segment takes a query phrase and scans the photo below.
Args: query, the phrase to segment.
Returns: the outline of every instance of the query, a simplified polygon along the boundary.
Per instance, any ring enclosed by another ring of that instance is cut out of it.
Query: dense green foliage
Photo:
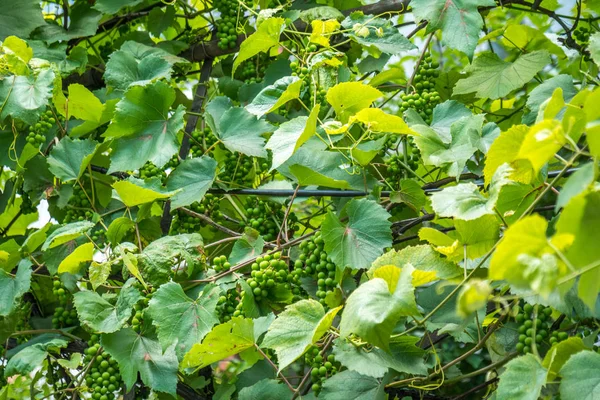
[[[600,199],[598,171],[600,152],[600,5],[599,1],[423,0],[313,0],[67,0],[59,2],[0,1],[0,399],[317,399],[334,400],[433,399],[600,399]]]

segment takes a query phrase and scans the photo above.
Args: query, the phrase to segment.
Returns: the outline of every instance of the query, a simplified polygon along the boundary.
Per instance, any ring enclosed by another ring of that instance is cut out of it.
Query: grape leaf
[[[311,112],[309,116],[300,116],[285,122],[280,125],[270,138],[265,147],[273,152],[273,160],[271,170],[278,168],[282,164],[289,159],[300,146],[306,142],[309,138],[315,134],[318,115],[320,108],[318,104]]]
[[[274,111],[288,102],[299,97],[303,81],[296,77],[290,76],[292,77],[284,77],[267,86],[259,92],[249,105],[245,106],[246,110],[260,118],[266,114]]]
[[[150,243],[137,258],[140,263],[140,269],[144,277],[154,285],[159,285],[166,282],[172,272],[173,265],[182,260],[190,267],[205,260],[205,255],[203,251],[203,240],[201,235],[197,233],[183,234],[172,236],[165,236]]]
[[[48,23],[40,27],[36,32],[35,38],[43,40],[50,44],[60,41],[68,41],[74,38],[92,36],[95,34],[98,27],[98,24],[102,17],[102,13],[92,8],[88,2],[75,2],[69,9],[69,19],[68,30],[61,25],[54,23]]]
[[[600,260],[600,247],[595,244],[600,234],[600,193],[593,192],[580,195],[572,199],[562,212],[556,226],[557,235],[573,235],[573,242],[566,252],[566,257],[575,268],[580,269],[596,263]],[[595,310],[597,297],[600,290],[600,268],[593,268],[581,275],[578,284],[579,296],[591,310]]]
[[[65,105],[65,113],[60,113],[64,115],[69,115],[82,120],[89,121],[100,122],[104,107],[100,101],[91,91],[81,84],[71,84],[68,88],[68,101]]]
[[[58,272],[59,274],[67,272],[73,274],[77,274],[79,271],[82,263],[92,261],[94,252],[94,243],[90,242],[83,244],[79,246],[71,253],[65,258],[61,261],[58,267]]]
[[[364,283],[351,293],[346,302],[340,324],[340,336],[345,337],[352,333],[356,334],[366,341],[387,351],[389,350],[390,334],[401,316],[419,315],[415,300],[412,276],[414,269],[410,264],[406,264],[399,273],[392,275],[397,279],[393,281],[376,278]]]
[[[30,263],[26,258],[19,263],[17,271],[14,277],[9,273],[3,270],[0,270],[0,316],[7,316],[14,311],[19,304],[19,300],[30,288],[32,271]]]
[[[239,400],[282,400],[291,399],[293,394],[286,385],[274,379],[262,379],[251,386],[245,387],[239,391]]]
[[[526,124],[533,124],[536,120],[540,108],[544,102],[551,98],[556,88],[561,88],[563,92],[564,100],[569,101],[577,94],[577,90],[574,86],[572,76],[561,74],[546,80],[530,92],[528,96],[526,105],[529,111],[528,113],[523,116],[522,122]]]
[[[205,115],[206,121],[213,132],[230,151],[234,152],[238,151],[244,154],[265,158],[267,154],[264,148],[265,139],[261,135],[265,133],[273,131],[275,128],[265,121],[258,119],[244,108],[240,107],[233,107],[230,99],[226,97],[222,96],[216,98],[207,105]]]
[[[383,95],[380,91],[371,86],[358,82],[344,82],[336,85],[328,90],[326,97],[327,101],[332,105],[340,121],[347,122],[349,117],[357,113],[361,110],[368,107],[377,99]]]
[[[555,380],[558,376],[559,372],[564,365],[573,355],[587,349],[582,339],[578,337],[569,337],[569,338],[558,343],[549,350],[541,363],[548,371],[548,380],[551,381]]]
[[[106,65],[106,71],[104,75],[104,79],[108,85],[118,90],[126,90],[128,87],[136,85],[143,86],[154,81],[164,78],[168,80],[171,76],[173,63],[168,60],[161,52],[152,52],[148,51],[137,56],[128,47],[124,46],[121,49],[112,53]]]
[[[420,21],[426,20],[429,22],[427,26],[427,32],[430,33],[440,29],[442,30],[442,42],[452,48],[463,52],[471,58],[477,45],[479,38],[479,34],[483,26],[483,20],[477,8],[496,5],[493,0],[412,0],[411,6],[416,19]]]
[[[389,265],[393,265],[400,269],[406,264],[410,264],[416,269],[413,273],[413,283],[416,287],[439,279],[449,280],[461,275],[464,272],[456,264],[442,257],[437,253],[428,245],[417,245],[404,248],[398,251],[394,249],[385,253],[374,261],[368,272],[371,277],[377,269]]]
[[[541,50],[522,55],[518,58],[513,63],[504,61],[495,54],[491,53],[483,53],[478,56],[471,65],[465,68],[465,72],[472,74],[469,77],[459,80],[454,88],[454,94],[466,94],[476,92],[477,97],[487,99],[497,99],[506,96],[514,90],[520,88],[527,83],[544,67],[550,63],[550,58],[547,50]]]
[[[93,7],[97,10],[105,14],[115,14],[119,11],[124,7],[132,7],[142,2],[144,0],[96,0]]]
[[[594,163],[588,163],[579,167],[577,171],[572,174],[567,180],[563,186],[558,196],[555,206],[556,211],[567,205],[572,198],[580,194],[589,188],[596,178],[597,171]]]
[[[52,232],[46,239],[42,247],[43,251],[60,245],[75,239],[79,237],[96,225],[90,221],[80,221],[61,226]]]
[[[567,399],[596,400],[600,394],[600,377],[597,372],[600,367],[600,354],[592,351],[583,351],[571,356],[559,372],[562,378],[560,385],[560,392],[561,398]]]
[[[366,125],[368,129],[374,132],[380,132],[402,134],[413,134],[412,130],[408,127],[402,118],[395,115],[388,114],[377,108],[364,108],[350,118],[350,123],[357,121]]]
[[[160,199],[165,199],[170,197],[172,193],[164,192],[158,179],[152,179],[145,181],[132,177],[128,178],[128,180],[118,181],[112,185],[122,202],[128,207],[132,207],[151,202]]]
[[[326,217],[322,225],[322,235],[325,242],[325,249],[336,265],[343,270],[347,267],[354,268],[366,268],[382,253],[383,249],[392,245],[392,240],[390,228],[391,224],[388,220],[391,216],[376,202],[366,199],[353,199],[348,204],[345,209],[349,221],[345,224],[336,216],[330,212]]]
[[[272,17],[274,18],[269,18],[261,23],[255,32],[242,42],[239,52],[233,64],[233,70],[234,74],[240,64],[244,61],[262,52],[267,52],[273,47],[279,45],[279,38],[284,26],[285,20],[279,17]]]
[[[47,160],[49,166],[49,170],[58,178],[65,182],[73,180],[78,180],[83,174],[94,156],[98,143],[90,139],[81,140],[64,137],[57,145],[53,147]]]
[[[134,305],[142,299],[140,292],[130,284],[126,284],[120,291],[115,305],[112,304],[98,294],[92,291],[81,291],[73,294],[74,304],[81,322],[95,332],[104,333],[112,333],[121,329],[130,317]]]
[[[501,374],[496,396],[497,400],[511,400],[515,399],[530,400],[538,400],[542,387],[546,384],[547,371],[540,363],[536,356],[532,354],[528,354],[511,360],[506,366],[505,371]]]
[[[346,29],[345,35],[349,37],[366,48],[372,55],[378,56],[382,53],[393,55],[404,53],[417,47],[400,33],[399,28],[393,26],[391,21],[370,15],[365,15],[361,12],[354,12],[347,17],[342,23],[342,27]]]
[[[322,389],[319,395],[319,399],[330,400],[384,400],[386,397],[384,390],[385,385],[374,378],[366,376],[350,370],[346,370],[336,374],[324,382]]]
[[[228,357],[237,354],[254,347],[254,341],[253,320],[239,317],[235,317],[226,323],[215,326],[205,337],[202,343],[196,343],[184,357],[182,364],[182,368],[201,368]]]
[[[110,224],[106,233],[106,237],[110,243],[114,245],[118,245],[127,234],[135,228],[135,223],[130,219],[126,217],[120,217],[113,220]]]
[[[405,336],[394,338],[390,343],[390,352],[388,353],[378,348],[374,348],[367,351],[362,347],[356,347],[344,339],[338,338],[335,342],[333,349],[333,353],[337,361],[341,362],[346,368],[364,375],[376,378],[381,378],[391,369],[402,373],[406,373],[414,375],[427,375],[427,368],[424,361],[425,351],[415,344],[421,339],[413,336]]]
[[[175,349],[179,359],[189,351],[193,344],[201,341],[214,325],[219,323],[215,310],[221,290],[215,286],[207,286],[200,292],[195,300],[187,296],[180,285],[174,282],[170,282],[161,286],[153,296],[149,303],[148,311],[158,332],[158,338],[164,349],[176,343]]]
[[[31,125],[35,124],[41,112],[45,109],[48,102],[52,95],[52,87],[55,76],[51,69],[43,69],[37,75],[23,76],[10,76],[6,77],[0,81],[0,122],[8,116],[21,120]]]
[[[274,349],[278,358],[278,364],[279,370],[282,370],[298,358],[328,330],[334,318],[341,307],[330,310],[326,313],[321,303],[311,299],[306,299],[292,304],[285,309],[270,326],[268,331],[262,343],[262,346]]]
[[[202,200],[207,191],[214,182],[216,175],[217,162],[213,159],[207,156],[182,161],[169,176],[166,183],[167,189],[174,192],[178,191],[172,196],[171,203],[172,210],[192,204],[194,202]]]
[[[49,351],[56,350],[66,347],[68,343],[65,339],[53,338],[40,343],[32,344],[22,349],[12,357],[10,359],[6,365],[4,375],[6,377],[12,376],[17,374],[26,375],[32,372],[36,368],[40,366],[48,355]]]
[[[139,335],[130,328],[124,328],[116,332],[101,335],[101,344],[105,351],[115,359],[118,363],[120,373],[127,388],[132,389],[137,379],[138,373],[145,384],[155,391],[168,393],[174,396],[176,394],[178,363],[173,345],[163,352],[158,341],[151,338]]]
[[[132,170],[141,167],[149,160],[159,168],[165,165],[178,150],[178,143],[177,134],[183,127],[185,109],[182,104],[172,113],[168,112],[175,99],[175,91],[167,84],[159,81],[151,85],[142,87],[134,86],[127,90],[122,100],[117,103],[114,118],[103,136],[110,138],[117,138],[111,157],[109,172]]]
[[[472,183],[465,183],[450,187],[444,188],[442,191],[434,193],[431,197],[432,206],[438,217],[452,217],[463,220],[473,220],[489,214],[493,216],[496,204],[502,187],[512,182],[507,177],[512,170],[507,164],[503,164],[495,173],[489,189],[489,197],[485,197],[479,190],[478,186]]]
[[[255,229],[247,227],[242,235],[235,243],[228,258],[229,262],[233,265],[238,264],[258,256],[262,253],[264,246],[264,240]]]
[[[23,38],[27,38],[34,29],[45,24],[39,0],[21,0],[17,2],[10,0],[0,0],[0,8],[2,12],[0,15],[0,41],[4,41],[8,37],[12,35]]]
[[[390,200],[394,203],[404,203],[416,211],[420,211],[422,207],[427,206],[428,201],[424,191],[416,180],[408,179],[402,179],[399,183],[399,190],[393,191],[390,195]]]

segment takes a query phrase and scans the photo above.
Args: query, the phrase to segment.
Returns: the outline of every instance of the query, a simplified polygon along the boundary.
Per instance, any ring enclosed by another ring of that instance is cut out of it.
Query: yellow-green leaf
[[[128,181],[119,181],[113,184],[113,187],[117,192],[123,203],[128,207],[133,207],[142,204],[151,202],[160,199],[165,199],[171,196],[170,194],[160,193],[151,189],[139,186],[132,182]]]
[[[67,272],[73,274],[75,274],[79,272],[81,264],[92,260],[94,252],[94,245],[92,242],[88,242],[79,246],[60,263],[58,269],[58,273],[63,273]]]
[[[239,53],[234,62],[233,67],[233,74],[240,64],[244,61],[262,52],[266,52],[279,44],[279,39],[285,20],[279,17],[274,18],[270,18],[261,23],[255,32],[242,42]]]
[[[340,27],[340,23],[335,19],[331,19],[324,21],[316,19],[318,20],[312,20],[311,24],[312,30],[310,38],[310,42],[315,43],[324,47],[329,47],[329,38],[330,34],[336,31]]]
[[[366,125],[368,129],[374,132],[381,132],[403,134],[410,134],[415,135],[416,133],[408,127],[402,118],[397,116],[386,113],[379,108],[364,108],[355,115],[350,118],[350,122],[358,121]]]
[[[380,91],[371,86],[358,82],[343,82],[329,89],[326,96],[327,101],[331,104],[336,112],[338,119],[344,123],[348,121],[349,117],[357,113],[361,110],[368,107],[377,99],[383,95]]]

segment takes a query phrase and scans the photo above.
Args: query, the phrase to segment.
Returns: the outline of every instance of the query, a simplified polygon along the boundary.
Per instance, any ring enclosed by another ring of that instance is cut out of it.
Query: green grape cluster
[[[242,186],[246,186],[253,187],[256,180],[256,177],[269,171],[269,163],[265,160],[261,160],[235,152],[228,154],[223,166],[219,172],[218,178],[222,181],[232,183],[236,183]]]
[[[294,277],[289,271],[287,262],[281,259],[281,253],[278,252],[271,255],[266,255],[262,257],[258,257],[255,262],[251,265],[251,277],[246,280],[246,282],[252,290],[256,301],[260,301],[264,299],[272,298],[272,296],[281,286],[285,289],[292,289],[291,283],[294,282]]]
[[[526,354],[532,352],[532,346],[534,342],[539,346],[546,341],[551,345],[559,341],[563,340],[563,332],[559,333],[554,332],[550,336],[550,331],[552,324],[551,318],[552,310],[550,307],[545,307],[540,305],[534,306],[527,303],[522,308],[517,306],[517,314],[514,321],[522,325],[518,328],[519,338],[519,343],[515,346],[518,352]]]
[[[46,140],[46,135],[49,130],[56,122],[53,112],[50,109],[41,114],[39,121],[33,125],[30,126],[26,139],[26,141],[35,147],[39,148]]]
[[[373,134],[372,137],[373,140],[378,140],[382,138],[385,138],[384,144],[379,152],[380,157],[385,157],[389,149],[390,150],[397,150],[399,140],[398,136],[384,133],[380,133],[378,134]]]
[[[17,322],[15,326],[15,331],[24,331],[33,330],[29,322],[30,318],[31,310],[31,303],[27,302],[22,302],[18,308],[17,315]],[[26,342],[31,339],[32,335],[20,335],[16,337],[17,344],[22,344]]]
[[[90,238],[97,244],[101,244],[106,242],[106,231],[103,227],[99,226],[99,227],[93,229],[90,235]]]
[[[591,30],[583,26],[579,26],[573,33],[573,35],[578,42],[584,47],[588,47],[590,37],[592,32],[591,31]]]
[[[164,165],[163,170],[165,170],[165,171],[169,169],[173,170],[174,169],[180,164],[180,162],[178,154],[174,154],[166,164]]]
[[[144,289],[139,281],[137,281],[132,285],[137,288],[144,293],[144,297],[140,301],[134,305],[134,310],[135,312],[130,322],[133,330],[138,333],[141,331],[143,323],[145,310],[148,306],[149,302],[156,290],[154,287],[148,287],[145,291]]]
[[[60,328],[76,326],[79,324],[77,317],[77,313],[72,304],[72,295],[66,289],[58,277],[53,277],[53,294],[57,297],[59,305],[55,310],[52,319],[52,324],[54,328]]]
[[[73,193],[68,203],[69,206],[63,219],[63,223],[78,222],[76,221],[90,220],[93,215],[92,206],[86,192],[82,189],[80,185],[76,184],[73,188]]]
[[[327,307],[325,300],[326,296],[335,289],[336,283],[336,267],[335,265],[324,249],[324,241],[319,231],[310,239],[304,240],[299,246],[301,253],[295,263],[293,274],[300,277],[313,277],[317,282],[317,290],[316,295],[323,306]]]
[[[199,129],[192,132],[190,151],[193,157],[200,157],[209,149],[213,148],[218,141],[217,137],[214,135],[208,126],[206,126],[202,129]]]
[[[280,229],[280,225],[283,221],[285,216],[286,208],[283,204],[266,200],[261,200],[254,196],[248,196],[245,201],[245,211],[247,219],[247,223],[242,223],[242,228],[249,226],[257,230],[263,237],[266,242],[271,241],[276,239]],[[297,224],[298,220],[294,212],[290,212],[287,219],[288,233],[290,237],[298,228]]]
[[[322,386],[326,379],[336,374],[341,367],[341,364],[335,360],[335,356],[333,354],[329,354],[326,358],[322,355],[319,348],[315,346],[311,346],[305,354],[305,362],[312,367],[311,372],[312,390],[317,396],[321,390]]]
[[[139,170],[138,174],[140,179],[149,179],[155,177],[160,178],[162,182],[166,179],[167,175],[163,169],[159,168],[149,161],[147,161]]]
[[[212,194],[207,193],[201,201],[192,203],[189,207],[189,209],[199,214],[204,214],[210,217],[214,222],[221,223],[224,221],[223,216],[220,210],[220,204],[221,198]],[[201,220],[185,213],[177,209],[171,225],[171,233],[192,233],[197,232],[206,224]]]
[[[420,160],[420,151],[414,144],[412,138],[407,138],[407,140],[404,144],[408,149],[408,154],[406,162],[405,161],[403,153],[393,155],[386,159],[385,163],[388,181],[394,189],[399,189],[399,184],[400,180],[406,177],[404,173],[406,166],[411,170],[414,171],[418,168]]]
[[[98,400],[112,400],[118,397],[123,384],[122,379],[119,373],[117,362],[109,354],[102,351],[99,341],[99,335],[92,334],[88,343],[88,347],[85,351],[84,363],[90,364],[89,373],[85,376],[85,381],[92,394],[91,399]]]
[[[28,193],[22,189],[21,190],[21,197],[22,201],[20,207],[22,214],[30,214],[36,212],[37,210],[36,206],[33,203]]]
[[[223,50],[235,48],[237,45],[237,29],[238,25],[243,25],[244,15],[244,10],[239,8],[240,6],[237,0],[213,0],[213,6],[220,12],[221,17],[217,22],[217,37],[219,40],[218,47]],[[249,5],[253,5],[248,1]]]
[[[400,110],[403,112],[409,109],[414,109],[426,122],[430,123],[434,107],[441,102],[439,94],[435,89],[435,80],[439,75],[439,63],[433,62],[431,56],[427,55],[422,61],[413,82],[415,90],[411,93],[405,93],[401,95],[401,99]]]
[[[269,61],[270,61],[268,56],[266,53],[262,53],[257,56],[243,62],[240,66],[236,72],[236,76],[247,84],[255,83],[259,83],[263,80]]]
[[[216,311],[220,321],[223,323],[229,321],[233,317],[244,316],[242,308],[242,297],[244,296],[244,292],[238,293],[237,289],[229,289],[224,295],[220,296],[217,304]]]

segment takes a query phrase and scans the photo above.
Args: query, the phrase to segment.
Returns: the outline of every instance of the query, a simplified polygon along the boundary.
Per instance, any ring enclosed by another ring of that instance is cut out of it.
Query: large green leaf
[[[562,213],[556,225],[557,234],[568,235],[573,235],[573,242],[566,252],[566,257],[575,268],[581,269],[596,263],[600,260],[600,247],[595,244],[600,234],[600,192],[593,192],[588,194],[582,194],[572,199]],[[581,275],[578,285],[579,296],[593,311],[596,306],[596,302],[600,288],[600,268],[592,268]]]
[[[10,0],[0,0],[0,10],[3,10],[0,14],[0,41],[4,41],[7,37],[12,35],[23,38],[27,38],[32,31],[45,23],[42,13],[40,2],[36,0],[21,0],[17,2]]]
[[[565,399],[594,400],[599,398],[600,394],[600,375],[598,371],[600,367],[600,354],[592,351],[583,351],[571,356],[559,372],[562,379],[560,385],[560,390],[561,398]]]
[[[169,198],[173,193],[169,192],[165,192],[159,179],[155,178],[144,181],[137,178],[131,177],[126,180],[118,181],[113,184],[113,187],[119,196],[120,200],[128,207],[133,207],[138,205],[152,202],[156,200]]]
[[[377,99],[383,95],[380,91],[373,87],[359,82],[343,82],[329,89],[326,96],[327,101],[332,105],[340,121],[345,122],[353,115],[363,109],[368,107]]]
[[[35,38],[43,40],[49,43],[54,43],[60,41],[68,41],[74,38],[93,36],[98,28],[98,24],[102,17],[102,13],[92,8],[89,2],[75,2],[69,9],[69,20],[68,29],[64,29],[64,27],[55,23],[48,23],[40,28],[36,32]]]
[[[34,369],[40,367],[48,355],[49,351],[57,350],[66,347],[68,343],[65,339],[54,338],[40,343],[35,343],[26,347],[21,350],[10,359],[7,364],[4,372],[4,376],[7,377],[17,374],[26,375],[33,371]]]
[[[346,302],[340,325],[340,333],[343,338],[352,333],[356,334],[368,342],[385,350],[389,350],[390,334],[401,316],[419,315],[415,300],[412,274],[415,269],[409,264],[405,264],[400,273],[394,266],[395,273],[385,279],[381,278],[376,278],[364,283],[351,293]]]
[[[90,139],[81,140],[64,137],[57,145],[53,147],[47,160],[49,166],[49,170],[58,178],[65,182],[79,179],[85,171],[94,155],[98,143]]]
[[[186,295],[180,285],[174,282],[170,282],[161,286],[153,296],[149,304],[148,311],[157,329],[158,338],[164,349],[176,343],[175,350],[180,360],[190,349],[194,343],[199,343],[215,324],[220,323],[215,311],[221,290],[215,286],[208,286],[200,292],[195,300]]]
[[[239,393],[238,400],[284,400],[291,399],[293,394],[286,385],[274,379],[262,379],[251,386],[242,388]]]
[[[297,99],[300,95],[300,91],[302,87],[302,81],[297,77],[284,77],[267,86],[259,92],[249,105],[245,107],[249,112],[259,117],[276,110],[291,100]]]
[[[207,156],[203,157],[185,160],[170,174],[166,183],[167,189],[171,191],[178,191],[173,196],[171,200],[171,207],[174,209],[192,204],[193,202],[200,201],[213,183],[216,176],[217,161]]]
[[[570,338],[555,344],[546,354],[543,360],[542,364],[548,371],[548,380],[551,381],[555,379],[566,362],[575,354],[587,349],[582,339],[578,337],[570,337]]]
[[[79,319],[82,323],[90,328],[95,332],[104,333],[111,333],[121,329],[130,317],[134,305],[143,298],[140,293],[135,287],[128,284],[121,289],[114,305],[95,292],[91,291],[81,291],[74,294],[73,296]]]
[[[400,33],[399,29],[392,24],[389,20],[375,17],[371,15],[365,15],[360,12],[354,12],[342,22],[342,26],[347,30],[346,35],[365,47],[377,56],[382,53],[392,54],[399,54],[414,49],[416,46]]]
[[[244,108],[240,107],[231,107],[221,115],[217,127],[216,134],[225,147],[233,152],[239,152],[251,156],[266,158],[268,154],[264,148],[265,140],[262,136],[263,133],[272,132],[275,128],[266,121],[258,119]]]
[[[15,277],[1,269],[0,272],[0,316],[8,316],[11,312],[15,310],[18,305],[18,300],[30,289],[32,271],[31,264],[28,260],[22,260],[19,264]]]
[[[528,354],[511,360],[506,366],[505,370],[500,376],[500,380],[496,394],[497,400],[512,400],[516,399],[523,400],[538,400],[542,388],[546,382],[547,373],[546,369],[542,366],[536,356],[532,354]]]
[[[362,375],[354,371],[349,370],[338,373],[326,380],[319,395],[319,399],[330,400],[383,400],[387,397],[384,391],[384,385],[375,378]]]
[[[485,215],[493,215],[498,198],[502,187],[512,182],[506,177],[510,174],[511,169],[507,164],[503,164],[495,173],[489,189],[489,197],[484,196],[479,190],[478,186],[473,183],[463,183],[450,187],[446,188],[439,192],[434,193],[431,197],[432,206],[438,217],[452,217],[463,220],[472,220],[477,219]]]
[[[175,396],[177,383],[178,362],[173,345],[163,352],[159,342],[151,338],[139,335],[130,328],[124,328],[114,333],[102,334],[101,343],[105,351],[115,359],[118,363],[120,373],[127,388],[131,389],[138,378],[138,372],[144,384],[156,391],[168,393]]]
[[[42,247],[43,251],[60,245],[75,239],[81,236],[86,232],[90,230],[95,224],[90,221],[80,221],[61,226],[52,232],[46,239]]]
[[[464,69],[471,74],[469,77],[459,80],[454,88],[454,94],[464,94],[476,92],[477,97],[482,98],[497,99],[505,96],[514,90],[520,88],[531,80],[537,72],[550,63],[550,58],[548,52],[544,50],[541,50],[522,55],[513,62],[507,62],[501,59],[495,53],[484,53],[478,56],[471,65]]]
[[[336,340],[333,349],[333,353],[338,361],[347,368],[360,374],[376,378],[382,378],[390,368],[398,372],[416,375],[427,375],[427,368],[424,361],[425,351],[415,344],[421,339],[413,336],[405,336],[396,338],[390,342],[390,353],[377,348],[367,350],[363,347],[358,347],[341,338]]]
[[[103,77],[108,85],[119,90],[126,90],[129,86],[136,85],[144,86],[158,79],[169,79],[171,75],[173,64],[177,62],[186,62],[186,60],[177,57],[161,49],[144,45],[139,43],[128,41],[119,50],[112,53],[106,65],[106,71]]]
[[[339,307],[331,310],[326,313],[321,303],[311,299],[299,301],[287,307],[270,326],[268,331],[261,345],[263,346],[274,349],[278,358],[278,366],[280,370],[284,369],[299,357],[327,331],[340,308]]]
[[[242,62],[262,52],[266,52],[275,46],[279,45],[279,38],[285,23],[284,19],[279,17],[275,17],[265,20],[260,24],[255,32],[242,42],[239,52],[233,64],[233,73]]]
[[[322,232],[325,243],[325,249],[336,265],[342,269],[346,267],[355,268],[366,268],[382,253],[384,248],[392,245],[391,224],[388,220],[391,216],[381,206],[372,200],[364,199],[354,200],[349,202],[345,209],[348,219],[347,223],[341,221],[336,215],[329,213],[322,225]]]
[[[144,278],[154,285],[159,285],[166,282],[171,274],[174,265],[183,259],[189,267],[205,261],[205,255],[203,251],[203,240],[201,235],[197,233],[191,234],[182,234],[174,236],[166,236],[152,242],[148,245],[138,257],[140,264],[140,269]]]
[[[251,348],[255,346],[255,340],[253,326],[253,320],[239,317],[235,317],[226,323],[215,326],[205,337],[202,343],[196,343],[184,357],[182,364],[182,368],[201,368]]]
[[[295,151],[313,135],[315,134],[319,108],[318,104],[311,112],[310,116],[300,116],[281,124],[273,134],[267,143],[265,147],[273,152],[273,160],[271,169],[276,169],[293,155]]]
[[[96,0],[94,4],[94,8],[103,13],[108,14],[115,14],[124,7],[131,7],[136,5],[142,2],[144,0]]]
[[[410,4],[415,16],[419,20],[426,20],[429,22],[427,26],[427,31],[430,32],[440,29],[442,30],[442,41],[450,47],[461,51],[472,57],[474,51],[479,39],[479,34],[483,26],[483,20],[477,8],[488,6],[495,6],[495,2],[491,0],[413,0]]]
[[[185,108],[181,105],[171,114],[170,107],[175,101],[175,91],[167,84],[159,81],[151,85],[142,87],[138,86],[131,87],[125,94],[124,98],[117,104],[114,118],[104,135],[111,138],[117,138],[111,158],[110,172],[138,169],[149,160],[158,167],[165,165],[178,150],[178,141],[177,134],[183,128]]]
[[[420,118],[416,118],[414,110],[409,109],[406,115],[411,129],[418,133],[414,140],[421,153],[425,165],[431,165],[444,168],[450,176],[457,176],[462,173],[466,163],[478,148],[482,135],[484,118],[482,114],[474,115],[463,105],[455,101],[447,101],[436,106],[433,111],[433,117],[431,126],[426,126]]]
[[[51,69],[43,69],[36,76],[32,75],[28,76],[10,76],[6,77],[0,81],[0,122],[8,116],[22,120],[31,125],[35,124],[41,112],[45,109],[52,94],[52,88],[55,75]]]

